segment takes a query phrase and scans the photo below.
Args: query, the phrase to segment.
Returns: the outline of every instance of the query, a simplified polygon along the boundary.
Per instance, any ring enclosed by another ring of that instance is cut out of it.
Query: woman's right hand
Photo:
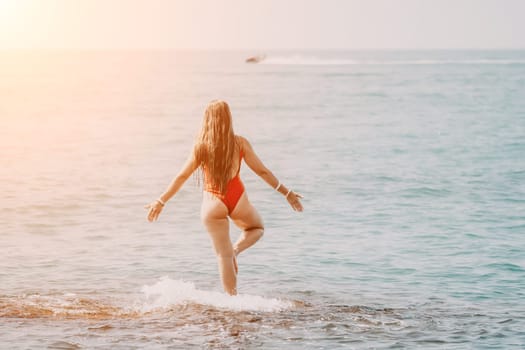
[[[163,206],[160,202],[156,200],[149,204],[144,207],[145,209],[149,209],[147,218],[149,222],[151,222],[157,220],[159,215],[161,212],[163,208]]]
[[[294,211],[298,211],[301,212],[303,211],[303,207],[299,199],[304,197],[301,194],[291,191],[286,198],[289,203],[290,204]]]

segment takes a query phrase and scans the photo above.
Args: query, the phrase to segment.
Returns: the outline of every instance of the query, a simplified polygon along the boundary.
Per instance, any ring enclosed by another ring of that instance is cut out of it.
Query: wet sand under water
[[[34,334],[25,342],[21,339],[17,340],[19,348],[38,346],[53,349],[75,349],[104,347],[109,345],[113,348],[167,348],[171,347],[220,348],[302,348],[325,342],[334,343],[334,348],[418,346],[431,347],[466,347],[472,340],[494,337],[509,331],[513,331],[522,315],[492,316],[478,308],[463,309],[461,313],[454,312],[454,307],[438,300],[432,303],[397,308],[357,305],[331,304],[294,300],[287,301],[247,295],[231,297],[221,293],[195,289],[191,295],[179,296],[170,302],[169,295],[163,295],[160,287],[168,282],[184,286],[188,282],[174,281],[164,278],[156,284],[148,287],[158,290],[154,298],[147,295],[133,301],[99,296],[82,296],[67,294],[0,296],[0,313],[2,338],[14,337],[19,330],[28,327],[42,334]],[[195,294],[200,295],[201,303],[195,300]],[[313,295],[304,295],[309,299],[316,299]],[[254,300],[251,310],[247,304]],[[490,325],[499,324],[499,330]]]

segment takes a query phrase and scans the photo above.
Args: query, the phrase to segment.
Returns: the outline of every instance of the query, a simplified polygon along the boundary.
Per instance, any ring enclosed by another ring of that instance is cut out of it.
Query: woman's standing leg
[[[201,209],[201,218],[212,240],[217,257],[220,275],[223,287],[226,292],[231,295],[237,295],[236,287],[237,281],[234,263],[235,256],[229,234],[229,221],[227,217],[228,213],[226,206],[220,200],[205,192]]]

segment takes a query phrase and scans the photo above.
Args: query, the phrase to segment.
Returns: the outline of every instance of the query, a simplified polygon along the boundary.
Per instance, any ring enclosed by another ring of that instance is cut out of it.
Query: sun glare
[[[2,31],[6,31],[10,32],[16,24],[20,26],[21,16],[28,3],[27,1],[13,0],[0,0],[0,28]]]
[[[18,7],[20,7],[20,3],[16,0],[0,0],[0,18],[4,19],[12,16],[17,8]]]

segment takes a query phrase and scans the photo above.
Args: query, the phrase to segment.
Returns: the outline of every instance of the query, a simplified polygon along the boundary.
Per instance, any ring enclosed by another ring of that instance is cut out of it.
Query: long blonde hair
[[[210,102],[205,111],[201,131],[196,140],[194,150],[195,160],[199,166],[200,174],[200,178],[204,178],[205,186],[208,185],[214,190],[224,194],[231,175],[237,143],[233,129],[231,113],[228,104],[224,101],[218,100],[214,100]]]

